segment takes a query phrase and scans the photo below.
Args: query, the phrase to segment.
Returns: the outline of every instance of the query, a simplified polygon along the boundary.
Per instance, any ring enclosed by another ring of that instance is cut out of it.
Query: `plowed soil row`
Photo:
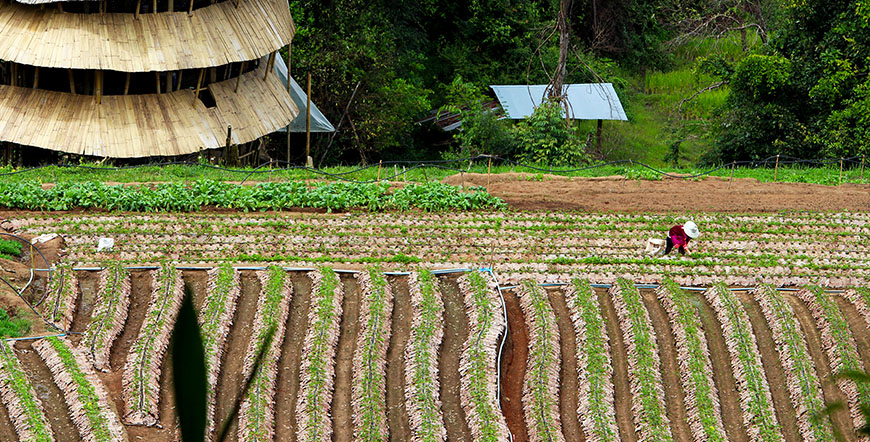
[[[507,425],[513,436],[515,442],[524,442],[528,440],[528,433],[524,415],[522,399],[524,379],[529,352],[529,334],[516,290],[507,290],[502,292],[507,312],[507,321],[508,331],[502,353],[501,364],[501,408],[506,420]]]
[[[460,396],[461,380],[459,372],[459,363],[464,344],[468,336],[468,318],[466,314],[464,302],[459,290],[456,275],[439,278],[444,305],[444,334],[439,355],[438,367],[440,379],[440,397],[442,401],[442,411],[448,440],[452,442],[473,442],[461,401]]]
[[[32,341],[19,341],[16,345],[16,353],[20,360],[29,380],[33,385],[37,395],[42,402],[46,412],[46,416],[57,440],[62,440],[66,437],[76,439],[79,433],[71,419],[67,405],[61,391],[54,382],[51,372],[47,366],[39,356],[32,348]]]
[[[308,324],[308,317],[310,306],[312,282],[310,278],[303,274],[294,274],[292,278],[293,294],[286,326],[286,332],[278,365],[278,372],[276,388],[275,429],[275,441],[281,442],[286,441],[295,442],[297,426],[296,421],[296,405],[299,388],[299,377],[301,358],[301,350]]]
[[[409,337],[413,310],[410,300],[410,294],[407,277],[392,279],[393,306],[390,341],[387,352],[386,379],[386,404],[390,441],[397,442],[404,442],[411,439],[409,419],[405,403],[405,369],[404,354]]]
[[[75,333],[83,333],[90,322],[91,315],[95,306],[96,298],[99,285],[99,273],[87,271],[77,273],[80,289],[77,296],[73,319],[70,330]],[[81,338],[80,334],[69,337],[74,344],[78,344]]]
[[[8,412],[5,406],[0,406],[0,426],[3,426],[0,429],[0,439],[7,441],[14,442],[19,440],[9,416]]]
[[[233,325],[227,338],[226,344],[216,387],[217,394],[215,414],[216,426],[218,432],[221,425],[230,414],[234,404],[239,396],[244,380],[243,366],[246,353],[253,331],[251,326],[253,322],[256,311],[261,288],[255,273],[251,271],[242,271],[240,275],[240,295],[233,321]],[[237,440],[238,417],[233,420],[226,440],[231,441]]]
[[[859,354],[862,360],[866,372],[870,367],[870,331],[864,319],[860,314],[855,306],[850,301],[843,297],[839,296],[835,296],[834,298],[847,321],[857,344]]]
[[[786,442],[799,442],[803,440],[798,430],[795,409],[791,401],[787,386],[787,378],[779,357],[776,344],[773,338],[771,329],[766,322],[758,302],[746,293],[739,297],[749,318],[758,346],[764,371],[770,388],[776,417],[781,427]]]
[[[333,423],[333,441],[340,442],[349,442],[353,440],[352,401],[353,379],[353,359],[359,327],[360,300],[361,296],[359,284],[355,278],[342,275],[341,279],[344,286],[344,293],[340,331],[336,352],[335,377],[334,384],[335,388],[331,408]]]
[[[563,435],[566,441],[586,442],[586,438],[578,419],[578,382],[577,359],[576,336],[571,317],[567,305],[564,292],[551,289],[548,293],[550,303],[554,311],[559,328],[561,359],[559,397],[559,406]]]
[[[614,402],[621,442],[637,442],[638,438],[633,423],[633,413],[627,361],[627,352],[619,325],[619,320],[612,299],[607,291],[596,289],[608,336],[611,347],[611,357],[613,368]]]
[[[730,357],[724,337],[721,325],[711,307],[704,297],[700,296],[697,304],[709,348],[714,382],[719,393],[720,409],[724,427],[729,440],[737,442],[748,442],[749,438],[745,429],[742,410]]]
[[[804,303],[799,299],[790,295],[784,295],[791,305],[800,325],[807,344],[810,355],[814,362],[818,378],[820,379],[825,403],[841,402],[845,404],[845,396],[835,383],[831,381],[832,374],[830,361],[826,353],[822,349],[821,334],[811,314]],[[831,423],[850,441],[856,440],[853,434],[853,425],[848,411],[845,407],[833,412],[831,416]]]
[[[676,442],[691,442],[692,438],[688,423],[684,393],[682,387],[680,366],[677,360],[676,344],[667,313],[659,302],[653,290],[641,290],[643,301],[648,312],[654,329],[661,363],[661,370],[668,416],[671,423],[671,430]]]

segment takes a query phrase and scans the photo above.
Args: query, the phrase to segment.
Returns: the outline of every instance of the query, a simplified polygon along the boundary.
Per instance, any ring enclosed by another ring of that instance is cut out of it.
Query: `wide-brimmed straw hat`
[[[683,226],[684,231],[688,237],[694,239],[696,238],[701,234],[696,224],[692,221],[687,221]]]

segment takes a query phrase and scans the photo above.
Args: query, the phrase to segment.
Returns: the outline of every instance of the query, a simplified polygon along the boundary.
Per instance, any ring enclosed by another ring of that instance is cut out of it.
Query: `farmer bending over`
[[[696,239],[700,233],[696,224],[692,221],[688,221],[683,225],[676,225],[669,230],[666,240],[666,247],[663,255],[667,255],[675,246],[683,256],[686,253],[688,244],[691,239]]]

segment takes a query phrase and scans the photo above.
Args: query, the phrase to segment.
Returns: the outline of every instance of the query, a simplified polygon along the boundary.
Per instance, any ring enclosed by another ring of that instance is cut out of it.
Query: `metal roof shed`
[[[611,83],[593,83],[589,84],[570,84],[565,86],[564,94],[567,100],[568,118],[578,120],[618,120],[627,121],[627,117],[619,99]],[[491,85],[508,118],[514,119],[525,119],[541,104],[546,95],[548,85]]]

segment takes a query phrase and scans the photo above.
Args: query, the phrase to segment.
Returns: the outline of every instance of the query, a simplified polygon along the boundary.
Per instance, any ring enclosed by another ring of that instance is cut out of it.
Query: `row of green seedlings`
[[[308,319],[308,326],[302,349],[302,362],[300,370],[300,385],[296,411],[296,419],[298,424],[297,439],[301,442],[318,442],[330,439],[333,431],[329,412],[333,394],[336,346],[338,341],[342,314],[343,288],[339,278],[335,271],[327,267],[321,267],[319,271],[308,273],[312,279],[311,306]]]
[[[631,281],[621,278],[611,288],[610,292],[623,334],[628,358],[628,368],[632,397],[635,425],[639,439],[647,441],[674,441],[670,429],[670,421],[666,413],[664,391],[661,376],[661,365],[653,326],[639,291]]]
[[[744,423],[751,440],[767,442],[783,442],[783,432],[776,418],[771,394],[749,318],[738,296],[722,283],[718,283],[705,292],[705,298],[710,305],[722,327],[740,397]]]
[[[391,331],[391,320],[393,301],[392,290],[381,269],[375,267],[371,267],[359,275],[359,282],[362,293],[360,308],[360,325],[353,362],[353,392],[352,392],[354,439],[360,441],[387,441],[389,435],[385,403],[386,391],[386,357]]]
[[[526,326],[530,333],[528,364],[523,386],[523,407],[530,440],[557,442],[564,441],[558,405],[561,360],[560,337],[555,315],[546,292],[537,281],[528,279],[521,282],[519,299]]]
[[[677,355],[688,418],[688,422],[694,440],[719,441],[728,441],[721,418],[719,398],[713,379],[712,363],[698,308],[692,303],[692,299],[672,280],[666,279],[655,293],[668,314],[677,349]]]
[[[122,379],[123,396],[126,409],[124,416],[125,423],[132,425],[155,426],[158,421],[159,382],[161,375],[162,362],[169,344],[172,328],[183,298],[184,293],[182,276],[173,263],[165,263],[159,271],[152,271],[152,292],[149,306],[138,336],[131,346],[124,368]]]
[[[105,372],[110,371],[110,353],[113,341],[122,333],[127,318],[131,292],[131,280],[129,271],[119,262],[109,262],[104,265],[104,270],[100,271],[99,287],[94,310],[89,323],[79,345],[83,348],[96,369]]]
[[[67,339],[56,337],[48,337],[33,344],[33,348],[39,355],[50,370],[54,381],[61,391],[69,410],[71,419],[77,429],[82,440],[96,442],[121,442],[127,439],[124,428],[111,405],[111,401],[102,383],[84,354],[71,347]],[[67,439],[73,435],[62,435]]]
[[[473,437],[476,441],[487,442],[503,441],[508,439],[509,431],[498,404],[497,385],[496,356],[499,340],[506,327],[501,298],[496,283],[483,272],[474,271],[461,276],[458,281],[468,316],[469,333],[460,360],[461,385],[460,399],[465,410],[467,423]]]
[[[827,293],[820,286],[809,286],[805,289],[797,292],[798,298],[806,304],[818,326],[821,333],[822,344],[831,364],[832,372],[836,374],[846,371],[864,371],[864,366],[858,353],[856,342],[844,315],[836,303],[833,296]],[[870,386],[866,383],[857,383],[847,378],[838,379],[838,385],[843,393],[848,404],[855,427],[859,428],[864,425],[861,406],[870,406]]]
[[[242,402],[239,413],[238,440],[256,442],[272,441],[274,434],[274,400],[279,358],[292,296],[292,282],[282,267],[272,266],[266,271],[256,272],[261,289],[256,312],[252,325],[253,337],[248,346],[243,367],[243,379],[252,378],[250,386]],[[263,358],[258,366],[253,366],[261,353]]]
[[[207,271],[206,295],[201,308],[199,320],[204,352],[207,377],[207,385],[206,389],[208,401],[206,434],[211,436],[216,426],[215,419],[217,393],[216,388],[225,346],[230,329],[233,325],[233,318],[240,292],[240,274],[227,262]],[[238,326],[247,326],[245,323]]]
[[[783,295],[771,285],[761,285],[750,293],[758,302],[766,321],[769,325],[779,359],[786,372],[786,382],[792,403],[795,408],[799,432],[806,442],[834,440],[833,432],[829,421],[824,419],[813,419],[813,414],[825,407],[820,379],[817,375],[814,363],[810,355],[806,340],[793,309]]]
[[[605,321],[596,294],[587,279],[572,278],[566,289],[565,297],[571,316],[576,338],[579,400],[577,413],[581,424],[589,442],[615,442],[619,440],[618,430],[616,424],[614,397],[613,372],[610,353],[611,349],[605,326]]]
[[[76,300],[78,296],[79,290],[78,278],[72,268],[72,264],[61,264],[51,274],[50,280],[46,291],[45,298],[40,306],[40,311],[45,320],[63,330],[69,330],[73,320]]]
[[[46,416],[44,407],[14,352],[14,341],[0,343],[0,398],[7,410],[9,418],[13,425],[15,432],[21,441],[51,442],[56,440]]]
[[[442,442],[446,440],[446,430],[441,412],[440,391],[438,371],[438,349],[441,344],[444,332],[443,327],[443,319],[444,307],[436,276],[429,271],[421,268],[409,276],[410,299],[413,310],[413,317],[405,359],[406,408],[409,416],[409,425],[414,442]]]

